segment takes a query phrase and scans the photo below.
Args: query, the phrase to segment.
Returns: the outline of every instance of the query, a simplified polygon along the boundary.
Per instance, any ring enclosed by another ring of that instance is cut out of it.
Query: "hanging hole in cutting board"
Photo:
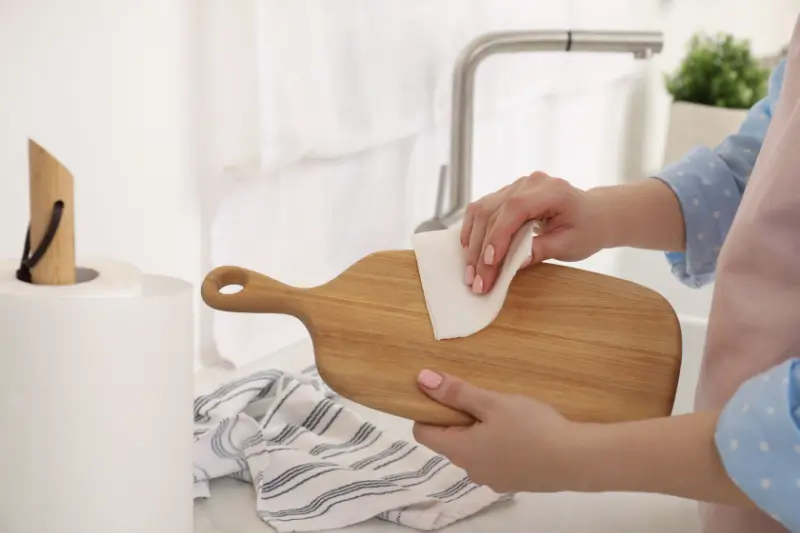
[[[221,294],[230,295],[238,293],[245,288],[239,284],[231,284],[222,287],[218,290]]]
[[[247,286],[249,282],[249,276],[243,269],[236,267],[223,267],[215,270],[215,278],[214,288],[217,293],[224,296],[231,296],[242,292]]]

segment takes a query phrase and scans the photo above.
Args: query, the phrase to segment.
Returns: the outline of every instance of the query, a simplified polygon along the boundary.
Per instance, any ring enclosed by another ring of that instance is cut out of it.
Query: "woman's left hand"
[[[528,397],[504,394],[479,388],[452,376],[423,371],[419,377],[420,386],[430,397],[442,404],[471,415],[477,420],[473,425],[464,427],[439,427],[415,424],[414,435],[416,440],[465,470],[474,483],[487,485],[498,493],[521,492],[557,492],[570,489],[577,480],[570,452],[580,445],[580,425],[567,420],[551,407]]]
[[[500,493],[519,492],[637,492],[666,494],[682,498],[729,505],[755,506],[728,476],[715,443],[715,434],[720,412],[716,410],[642,420],[607,424],[569,422],[551,407],[526,396],[509,395],[481,389],[454,377],[423,371],[419,377],[420,387],[432,398],[442,404],[472,415],[477,421],[468,427],[435,427],[415,424],[414,434],[417,441],[461,466],[475,483],[486,485]]]

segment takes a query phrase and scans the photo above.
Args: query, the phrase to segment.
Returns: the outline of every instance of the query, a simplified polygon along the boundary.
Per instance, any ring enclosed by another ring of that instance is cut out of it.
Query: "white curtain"
[[[473,38],[487,31],[525,29],[656,29],[658,0],[314,0],[257,0],[261,147],[258,170],[236,172],[237,180],[220,206],[213,227],[211,250],[213,264],[238,264],[294,285],[313,286],[332,278],[361,257],[375,250],[406,247],[413,228],[433,214],[439,167],[448,160],[452,70],[457,54]],[[642,149],[641,134],[631,134],[634,121],[631,96],[647,76],[648,66],[625,55],[551,53],[491,57],[480,69],[477,76],[473,196],[478,197],[537,169],[565,177],[582,188],[616,181],[637,170],[628,163]],[[307,336],[299,321],[285,317],[216,313],[213,330],[222,355],[240,365]]]

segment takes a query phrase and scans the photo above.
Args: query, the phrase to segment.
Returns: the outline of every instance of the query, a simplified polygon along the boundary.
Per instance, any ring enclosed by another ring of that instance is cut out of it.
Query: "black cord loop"
[[[56,235],[62,216],[64,208],[64,201],[58,200],[54,204],[49,224],[43,237],[36,250],[29,256],[31,247],[30,236],[30,224],[28,227],[20,266],[16,273],[17,280],[28,283],[32,283],[31,269],[35,267],[47,251]]]

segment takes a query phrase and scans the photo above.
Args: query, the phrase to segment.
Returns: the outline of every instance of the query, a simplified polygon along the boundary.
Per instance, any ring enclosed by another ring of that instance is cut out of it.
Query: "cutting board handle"
[[[308,318],[305,294],[309,290],[291,287],[261,274],[243,268],[232,266],[222,266],[214,269],[206,276],[201,286],[201,295],[205,303],[211,308],[222,311],[254,313],[271,313],[292,315],[305,322]],[[222,292],[226,288],[238,288],[242,288],[236,292],[230,291]]]

